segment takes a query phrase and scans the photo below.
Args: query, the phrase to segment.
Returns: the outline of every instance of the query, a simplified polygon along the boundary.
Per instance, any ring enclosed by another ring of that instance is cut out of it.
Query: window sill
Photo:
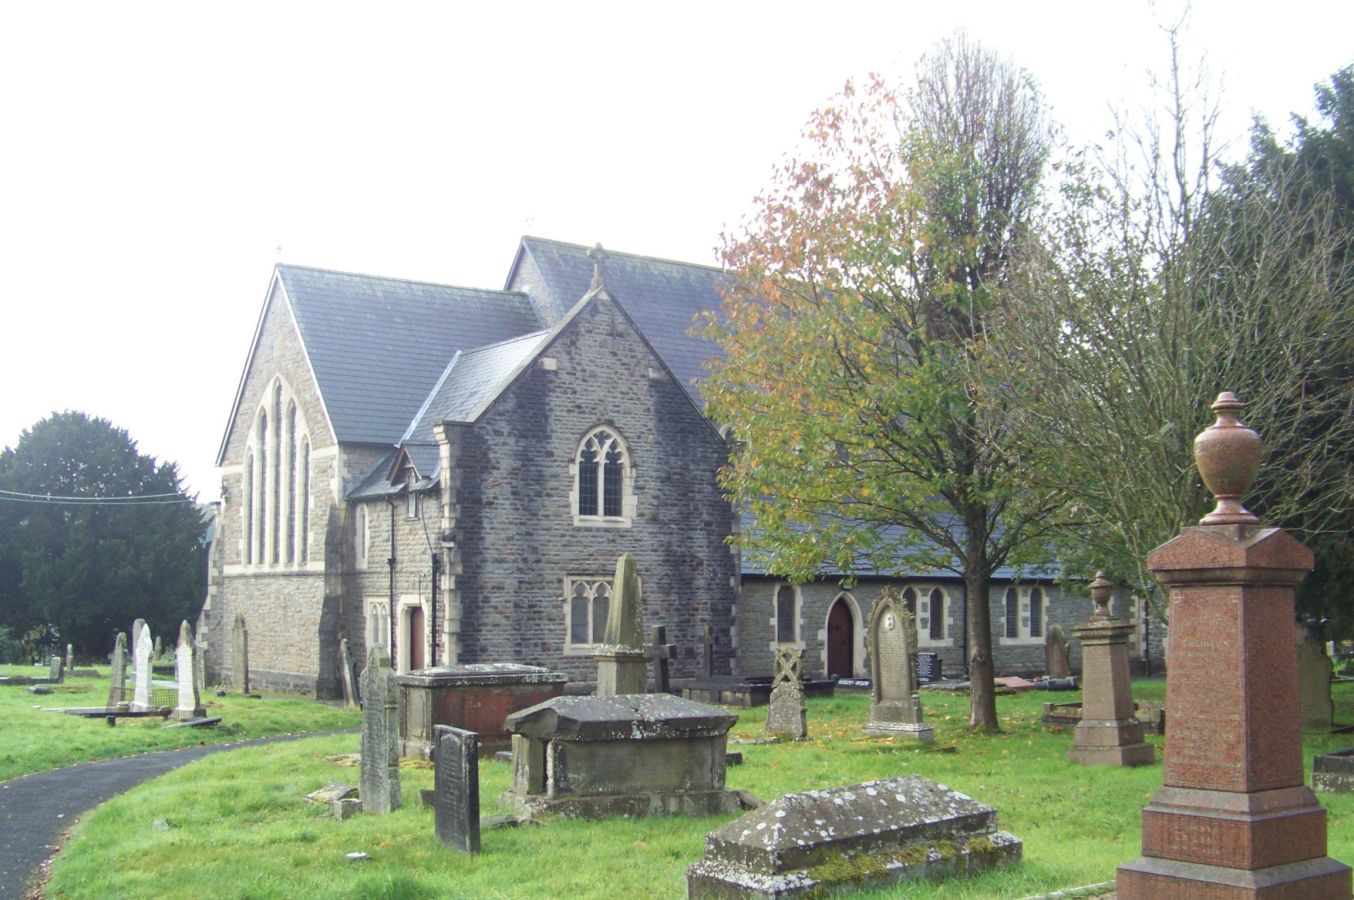
[[[632,522],[629,517],[587,517],[575,515],[573,522],[575,526],[605,528],[631,528]]]

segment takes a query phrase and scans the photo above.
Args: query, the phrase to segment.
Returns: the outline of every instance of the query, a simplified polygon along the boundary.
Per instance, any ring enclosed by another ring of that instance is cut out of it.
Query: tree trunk
[[[969,727],[971,731],[995,732],[1000,731],[996,710],[989,599],[991,573],[986,554],[986,538],[979,530],[970,528],[967,537],[969,554],[964,569],[966,629],[971,706]]]

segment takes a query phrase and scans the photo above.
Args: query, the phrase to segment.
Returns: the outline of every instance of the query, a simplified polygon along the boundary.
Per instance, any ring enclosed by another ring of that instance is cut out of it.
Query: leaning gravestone
[[[134,695],[132,706],[133,711],[145,711],[150,709],[152,701],[151,684],[151,667],[150,658],[152,643],[149,626],[142,621],[141,632],[134,645]]]
[[[1068,642],[1061,626],[1055,623],[1048,626],[1045,641],[1045,675],[1051,679],[1058,679],[1067,678],[1071,675]]]
[[[119,632],[116,637],[111,665],[110,680],[110,689],[108,697],[107,708],[111,710],[126,704],[125,688],[126,668],[126,633]]]
[[[463,852],[476,853],[480,852],[480,807],[478,773],[479,739],[475,732],[439,724],[435,727],[436,739],[434,790],[435,833],[441,842]]]
[[[792,644],[780,644],[775,654],[773,684],[769,700],[768,714],[765,731],[797,740],[804,739],[807,734],[805,701],[800,671],[803,650]]]
[[[1333,706],[1331,693],[1332,669],[1330,661],[1321,642],[1305,634],[1305,629],[1300,628],[1297,652],[1302,726],[1308,728],[1329,728],[1332,723]]]
[[[871,671],[871,699],[870,720],[863,729],[869,734],[907,736],[923,744],[935,741],[932,727],[924,723],[913,661],[917,640],[914,616],[891,594],[884,594],[876,603],[869,620],[867,639]]]
[[[248,648],[248,632],[244,618],[241,613],[237,613],[233,623],[232,634],[232,687],[235,692],[241,694],[250,694]]]
[[[205,708],[202,707],[198,691],[194,658],[193,637],[189,623],[182,621],[175,653],[175,674],[177,685],[177,703],[170,717],[177,721],[187,721],[205,716]]]
[[[916,775],[784,796],[706,835],[704,858],[687,869],[687,896],[770,898],[813,896],[875,888],[907,879],[942,879],[1020,862],[1022,841],[996,828],[996,811],[966,795]]]
[[[598,667],[596,696],[609,696],[645,693],[647,678],[646,663],[640,622],[641,600],[639,576],[634,558],[625,553],[617,561],[612,592],[610,597],[603,644],[595,655]]]
[[[388,656],[382,647],[372,647],[368,653],[367,664],[361,675],[362,699],[360,794],[364,812],[386,813],[399,808],[400,801],[398,703],[398,689]]]

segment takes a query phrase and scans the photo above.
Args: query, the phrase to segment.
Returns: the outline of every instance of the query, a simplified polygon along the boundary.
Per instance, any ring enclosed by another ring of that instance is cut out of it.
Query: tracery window
[[[247,565],[306,565],[309,561],[311,446],[304,416],[289,387],[280,377],[270,384],[258,409],[245,454],[241,519],[243,527],[243,562]]]
[[[581,442],[575,458],[575,470],[574,511],[576,524],[628,525],[633,514],[633,473],[627,446],[616,430],[608,427],[601,427],[589,432]]]
[[[566,651],[578,651],[587,650],[604,641],[605,628],[613,582],[612,578],[586,576],[582,577],[566,577],[565,583]]]

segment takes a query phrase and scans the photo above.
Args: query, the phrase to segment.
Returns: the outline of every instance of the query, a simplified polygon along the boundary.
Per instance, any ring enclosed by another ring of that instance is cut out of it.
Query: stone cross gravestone
[[[933,728],[924,723],[913,660],[917,643],[915,620],[911,612],[890,593],[884,593],[875,604],[868,623],[867,643],[871,669],[871,702],[870,719],[864,730],[871,734],[907,736],[923,743],[934,742]]]
[[[595,657],[598,663],[597,696],[607,696],[644,693],[647,685],[647,668],[640,623],[641,599],[639,577],[634,557],[624,553],[617,561],[613,589],[610,596],[603,645]]]
[[[1135,718],[1128,661],[1128,640],[1137,628],[1133,622],[1113,617],[1110,608],[1113,586],[1102,573],[1098,573],[1090,585],[1094,609],[1091,617],[1071,631],[1082,644],[1083,700],[1080,719],[1076,727],[1074,746],[1067,752],[1070,760],[1086,765],[1104,765],[1127,766],[1150,764],[1154,761],[1155,748],[1143,740],[1143,725]]]
[[[805,700],[800,672],[803,650],[792,644],[780,644],[776,650],[772,691],[770,695],[766,728],[767,732],[800,740],[807,736]]]
[[[126,633],[119,632],[116,637],[111,664],[110,681],[110,688],[107,705],[110,710],[126,703],[125,689],[126,667]]]
[[[435,727],[436,739],[434,790],[435,834],[441,842],[463,852],[476,853],[480,852],[480,805],[478,772],[479,736],[474,732],[439,724]]]
[[[367,664],[361,675],[362,703],[360,779],[360,796],[365,812],[387,813],[400,807],[398,703],[398,686],[390,666],[390,659],[382,647],[371,647],[368,653]]]
[[[134,645],[134,695],[132,705],[132,710],[143,711],[150,709],[152,701],[151,684],[151,666],[150,657],[153,646],[149,627],[142,619],[137,621],[142,621],[141,632]]]
[[[248,647],[248,633],[245,621],[242,613],[237,613],[234,620],[232,630],[232,689],[239,694],[250,694]]]
[[[170,717],[177,721],[186,721],[204,716],[206,710],[202,707],[197,686],[195,658],[192,632],[188,622],[182,621],[175,653],[175,674],[177,685],[177,703]]]
[[[1332,666],[1322,643],[1304,632],[1301,628],[1297,648],[1299,684],[1302,724],[1309,728],[1330,728],[1333,718],[1333,705],[1331,693]]]
[[[1237,420],[1242,405],[1227,391],[1212,406],[1218,420],[1194,439],[1195,467],[1218,504],[1202,521],[1147,555],[1147,567],[1168,590],[1170,617],[1166,719],[1170,728],[1162,769],[1163,782],[1141,814],[1142,856],[1117,868],[1116,896],[1121,900],[1169,897],[1351,897],[1351,868],[1327,855],[1327,814],[1305,782],[1296,656],[1294,590],[1314,564],[1313,552],[1280,528],[1266,527],[1240,503],[1255,479],[1263,450],[1259,436]]]
[[[671,693],[670,668],[670,661],[676,658],[676,645],[667,643],[666,626],[655,626],[652,630],[652,642],[646,649],[646,658],[653,660],[655,665],[654,689],[656,693]]]
[[[1057,679],[1069,677],[1071,673],[1070,668],[1069,649],[1066,637],[1060,625],[1055,623],[1048,626],[1045,639],[1045,674],[1048,678]]]

